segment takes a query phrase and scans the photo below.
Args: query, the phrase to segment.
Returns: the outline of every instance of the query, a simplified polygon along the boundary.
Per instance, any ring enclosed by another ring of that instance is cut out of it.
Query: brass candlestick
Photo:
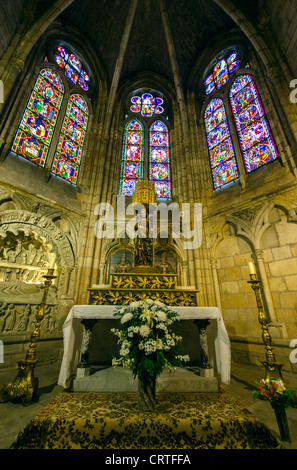
[[[268,382],[272,378],[279,380],[283,385],[285,387],[281,371],[283,364],[278,363],[273,352],[271,335],[270,335],[268,327],[268,320],[266,316],[264,308],[260,291],[260,281],[258,278],[256,273],[250,273],[250,281],[248,281],[251,285],[255,293],[257,303],[258,313],[258,317],[262,330],[262,338],[265,346],[266,352],[266,361],[261,361],[265,368],[266,375],[265,376],[265,381]]]
[[[48,269],[47,274],[43,276],[45,279],[44,283],[41,287],[43,290],[43,295],[42,300],[36,315],[36,322],[31,337],[31,341],[25,359],[18,362],[19,370],[17,375],[13,382],[5,384],[0,394],[0,402],[16,401],[20,401],[25,405],[30,404],[35,398],[38,387],[38,378],[34,377],[34,368],[37,362],[36,356],[37,342],[40,336],[41,322],[44,317],[45,311],[45,307],[49,289],[53,281],[57,277],[53,274],[55,269]]]

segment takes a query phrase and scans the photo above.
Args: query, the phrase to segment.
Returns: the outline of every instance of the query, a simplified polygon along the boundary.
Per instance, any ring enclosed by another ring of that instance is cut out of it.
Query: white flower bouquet
[[[178,336],[171,330],[171,325],[178,320],[178,314],[161,302],[148,299],[148,300],[137,302],[132,302],[128,307],[118,307],[114,316],[120,319],[120,326],[118,329],[114,328],[111,331],[119,338],[118,342],[121,346],[120,349],[120,359],[113,358],[112,364],[115,366],[122,365],[123,367],[131,369],[134,376],[140,378],[147,376],[157,378],[162,372],[164,368],[173,371],[177,367],[181,367],[183,362],[189,361],[189,356],[182,356],[180,353],[178,343],[182,340],[182,336]]]

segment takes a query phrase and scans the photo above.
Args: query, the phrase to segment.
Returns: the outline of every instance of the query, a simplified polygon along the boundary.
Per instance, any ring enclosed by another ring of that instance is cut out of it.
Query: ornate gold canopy
[[[136,190],[133,196],[133,203],[137,204],[138,203],[145,204],[143,205],[150,204],[156,204],[157,202],[157,196],[155,190],[155,185],[153,182],[146,180],[142,180],[144,181],[139,181],[136,186]]]

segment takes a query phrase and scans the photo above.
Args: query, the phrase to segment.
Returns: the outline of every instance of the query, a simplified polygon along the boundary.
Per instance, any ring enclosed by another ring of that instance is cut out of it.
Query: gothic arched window
[[[72,184],[76,185],[83,152],[89,116],[89,107],[83,95],[94,87],[94,80],[87,64],[72,50],[71,46],[60,42],[50,45],[48,53],[44,59],[45,65],[38,76],[24,111],[11,148],[12,151],[42,167],[51,168],[51,174],[59,177]],[[65,113],[63,121],[58,117],[61,112]],[[66,79],[60,75],[63,69]],[[61,127],[57,128],[58,121]]]
[[[211,93],[217,89],[218,90],[228,81],[232,73],[239,67],[240,61],[240,57],[238,51],[233,51],[230,55],[226,53],[218,60],[214,66],[208,68],[207,78],[204,80],[205,92],[207,95]]]
[[[150,143],[149,156],[149,179],[154,182],[156,191],[157,197],[162,198],[171,198],[171,182],[170,171],[169,134],[167,126],[160,120],[158,120],[151,125],[150,130],[149,145]]]
[[[89,113],[87,104],[84,98],[79,94],[74,94],[69,99],[61,131],[52,166],[51,173],[55,174],[73,184],[76,184],[82,157],[84,142],[88,123],[88,117]]]
[[[172,197],[170,157],[170,142],[168,125],[164,123],[169,119],[161,117],[168,108],[168,104],[160,92],[153,90],[138,90],[127,97],[128,118],[129,114],[139,114],[138,118],[129,120],[124,129],[120,183],[119,195],[133,196],[136,188],[136,182],[145,178],[154,181],[157,197],[167,199]]]
[[[243,50],[230,48],[221,53],[208,67],[201,81],[203,93],[209,97],[204,114],[204,122],[206,133],[214,189],[218,188],[239,178],[245,179],[245,175],[277,159],[279,155],[267,120],[249,64],[244,59]],[[240,146],[238,146],[237,139],[232,141],[230,128],[234,130],[237,135]],[[238,70],[245,68],[247,73],[242,74]],[[229,94],[226,93],[227,82],[229,82]],[[240,151],[244,162],[238,160]],[[215,92],[215,96],[211,100],[211,95]],[[233,116],[234,122],[229,121]]]
[[[234,148],[232,142],[230,128],[227,119],[225,107],[222,99],[215,98],[210,101],[205,111],[204,122],[206,131],[210,162],[214,188],[216,189],[238,178],[239,174],[235,156]]]
[[[250,74],[237,76],[231,88],[229,95],[241,148],[246,170],[249,173],[266,164],[278,158],[278,154],[263,108],[255,83]]]
[[[89,87],[90,77],[86,71],[82,69],[82,63],[76,54],[72,53],[64,48],[68,46],[63,47],[60,44],[56,46],[56,50],[54,56],[56,62],[64,71],[66,76],[73,84],[78,85],[85,91],[88,91]]]
[[[135,192],[137,180],[138,181],[143,179],[144,149],[144,128],[141,122],[135,119],[133,119],[127,123],[124,130],[122,156],[120,186],[120,195],[125,196],[132,196]]]
[[[44,167],[53,135],[64,94],[64,86],[58,74],[53,70],[49,68],[45,68],[40,71],[29,99],[21,119],[17,132],[12,145],[12,151],[42,167]]]
[[[131,99],[132,105],[129,109],[134,113],[140,113],[144,117],[151,117],[155,114],[161,114],[165,111],[161,105],[164,103],[164,100],[158,96],[154,97],[151,93],[145,93],[140,96],[133,96]]]

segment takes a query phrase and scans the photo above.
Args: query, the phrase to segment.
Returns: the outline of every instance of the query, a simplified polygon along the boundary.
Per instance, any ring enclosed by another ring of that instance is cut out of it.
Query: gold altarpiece
[[[160,301],[170,306],[190,306],[194,307],[198,306],[198,290],[186,290],[178,287],[177,274],[168,274],[160,273],[153,265],[153,247],[152,240],[149,235],[148,209],[150,204],[157,204],[157,197],[155,191],[154,183],[146,180],[138,182],[133,198],[134,205],[141,204],[145,209],[145,214],[140,215],[138,222],[138,234],[143,235],[136,237],[134,246],[135,266],[130,268],[126,273],[114,272],[109,274],[109,287],[97,288],[89,288],[88,304],[92,305],[127,305],[134,301],[141,301],[149,298],[155,301]]]
[[[88,304],[101,306],[106,305],[128,305],[132,302],[137,301],[142,301],[149,298],[153,300],[162,302],[168,306],[177,307],[198,307],[198,290],[178,286],[178,275],[174,273],[167,274],[161,273],[153,265],[153,250],[152,241],[149,237],[139,238],[137,236],[134,244],[135,266],[130,268],[127,272],[114,272],[109,274],[109,282],[108,287],[92,287],[88,289]],[[145,223],[148,223],[148,209],[150,204],[157,204],[157,197],[155,191],[154,183],[147,181],[140,181],[137,185],[133,200],[134,204],[141,204],[146,208]],[[211,322],[206,319],[202,319],[193,321],[194,326],[198,328],[200,345],[201,370],[207,370],[212,371],[213,366],[210,364],[206,334],[207,327]],[[92,330],[97,321],[85,319],[82,320],[84,331],[79,363],[78,367],[83,375],[82,369],[90,367],[89,358]],[[138,233],[144,228],[138,225]]]

